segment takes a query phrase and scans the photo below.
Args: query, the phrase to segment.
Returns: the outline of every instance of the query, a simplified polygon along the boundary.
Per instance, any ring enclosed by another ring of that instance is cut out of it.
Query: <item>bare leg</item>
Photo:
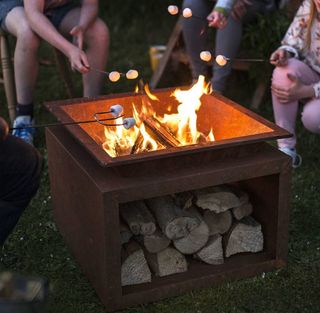
[[[87,47],[86,52],[90,66],[99,69],[104,70],[106,65],[108,55],[109,45],[109,31],[106,25],[101,19],[97,18],[86,31],[84,40]],[[102,88],[102,84],[105,77],[101,74],[94,71],[90,71],[89,73],[83,75],[83,95],[86,97],[91,97],[96,96],[101,94]],[[78,24],[80,13],[80,9],[77,8],[70,11],[65,17],[62,21],[60,25],[59,30],[64,36],[68,37],[72,28]]]
[[[31,29],[26,18],[25,12],[22,7],[17,7],[10,11],[5,20],[5,24],[7,31],[16,37],[17,39],[14,56],[14,65],[15,79],[17,94],[17,102],[22,105],[31,104],[33,101],[36,82],[38,74],[38,64],[37,53],[40,43],[40,39]]]

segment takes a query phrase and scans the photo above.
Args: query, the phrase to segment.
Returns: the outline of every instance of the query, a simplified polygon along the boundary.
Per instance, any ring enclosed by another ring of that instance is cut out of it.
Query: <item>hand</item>
[[[72,69],[74,69],[82,73],[86,73],[89,72],[90,68],[87,57],[84,51],[73,45],[68,54]]]
[[[292,57],[292,56],[287,50],[283,49],[278,49],[274,52],[273,52],[270,58],[270,63],[276,66],[286,66],[288,63],[288,59]]]
[[[83,28],[81,26],[77,25],[78,26],[73,27],[70,33],[73,37],[73,41],[74,45],[79,46],[77,47],[81,50],[83,50],[84,32]]]
[[[288,103],[292,101],[299,100],[305,98],[310,98],[315,96],[313,87],[310,85],[306,85],[302,83],[300,79],[295,76],[295,75],[288,73],[287,76],[292,82],[291,86],[285,88],[272,84],[272,90],[274,95],[278,98],[280,102],[284,104]]]
[[[208,16],[207,19],[209,27],[213,27],[218,28],[220,29],[225,27],[227,23],[227,19],[223,13],[213,10]]]
[[[6,121],[1,117],[0,118],[0,143],[4,141],[7,137],[9,132],[9,127]]]

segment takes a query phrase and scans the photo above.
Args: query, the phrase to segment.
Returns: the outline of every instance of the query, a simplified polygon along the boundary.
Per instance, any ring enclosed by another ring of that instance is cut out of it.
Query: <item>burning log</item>
[[[207,243],[209,236],[209,229],[207,225],[203,220],[200,214],[195,207],[191,208],[187,210],[194,216],[198,216],[196,217],[201,221],[198,227],[197,227],[190,231],[190,233],[186,236],[182,238],[173,241],[175,248],[184,254],[192,254],[200,250]]]
[[[129,229],[127,225],[121,219],[120,222],[120,232],[121,244],[128,243],[133,235],[131,231]]]
[[[146,257],[149,265],[155,274],[157,276],[161,277],[170,275],[178,273],[187,272],[187,262],[185,256],[175,249],[171,247],[166,248],[166,249],[154,254],[146,253]]]
[[[232,216],[229,210],[221,213],[215,213],[209,210],[205,210],[203,217],[204,221],[208,225],[209,229],[209,235],[211,236],[217,234],[222,234],[228,231],[230,228],[232,224]]]
[[[261,229],[261,225],[255,220],[251,217],[245,217],[239,222],[235,223],[231,230],[229,232],[226,238],[226,249],[225,253],[226,257],[228,257],[234,254],[244,252],[258,252],[263,250],[263,234]]]
[[[214,265],[223,264],[224,262],[223,252],[222,241],[222,237],[217,234],[210,237],[206,245],[199,251],[195,254],[195,257],[208,264]]]
[[[146,200],[148,206],[154,215],[162,231],[168,238],[173,240],[187,236],[192,230],[199,226],[200,222],[199,218],[185,211],[180,209],[175,203],[171,196],[166,196],[162,197],[158,197],[149,199]]]
[[[165,249],[169,246],[171,241],[160,231],[157,229],[152,235],[139,236],[138,240],[144,245],[144,247],[148,252],[153,253],[157,253]]]
[[[129,202],[131,203],[122,204],[120,208],[120,213],[122,217],[126,222],[134,235],[150,235],[154,233],[156,229],[155,221],[154,218],[143,201]]]
[[[203,189],[196,191],[196,205],[203,209],[207,209],[216,213],[220,213],[232,208],[240,206],[240,201],[238,197],[233,193],[227,190],[224,190],[220,188],[213,187],[209,188]]]
[[[159,140],[162,143],[166,146],[172,147],[176,147],[181,146],[180,142],[176,139],[174,135],[170,134],[172,133],[166,129],[164,125],[159,122],[158,120],[151,116],[143,116],[143,121],[145,124],[149,129]]]
[[[149,282],[151,282],[151,273],[144,255],[142,248],[134,241],[130,241],[129,243],[124,245],[121,254],[122,263],[121,270],[121,284],[122,286],[139,284]]]

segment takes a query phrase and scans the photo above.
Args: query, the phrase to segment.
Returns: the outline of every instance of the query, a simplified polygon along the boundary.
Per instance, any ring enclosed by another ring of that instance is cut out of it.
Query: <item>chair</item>
[[[0,28],[0,52],[1,60],[2,78],[0,78],[0,81],[4,86],[8,109],[10,121],[13,122],[15,115],[16,95],[13,66],[12,64],[9,43],[9,35]],[[66,88],[67,93],[70,98],[75,98],[75,90],[72,82],[70,70],[65,57],[60,51],[54,48],[54,52],[55,62],[58,67]]]

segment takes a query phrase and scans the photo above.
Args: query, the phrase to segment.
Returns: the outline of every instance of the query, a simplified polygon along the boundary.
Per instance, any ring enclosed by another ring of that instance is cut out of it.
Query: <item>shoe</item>
[[[294,168],[298,168],[302,163],[302,157],[298,154],[294,148],[283,147],[278,149],[292,158],[292,167]]]
[[[24,127],[33,125],[34,123],[33,119],[28,115],[21,115],[23,116],[19,116],[14,120],[13,127],[14,128],[20,128],[18,129],[14,129],[12,133],[12,135],[20,138],[26,142],[32,145],[33,145],[33,138],[35,134],[35,129],[33,128],[22,128]]]

